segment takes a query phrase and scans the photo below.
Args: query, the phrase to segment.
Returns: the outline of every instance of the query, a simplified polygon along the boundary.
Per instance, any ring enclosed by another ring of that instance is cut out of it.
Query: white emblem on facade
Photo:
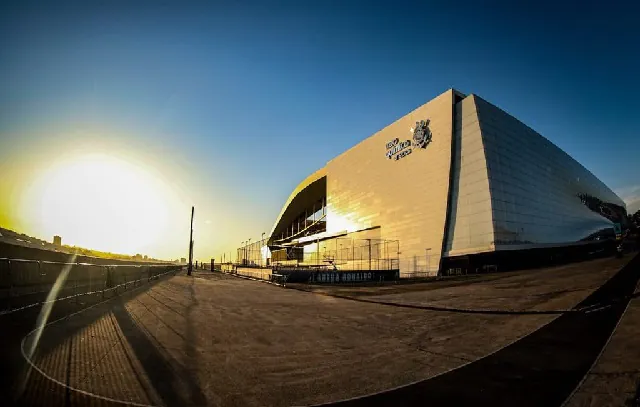
[[[427,119],[416,122],[416,126],[409,129],[412,134],[412,139],[401,141],[397,138],[386,143],[386,158],[391,159],[398,160],[412,153],[412,147],[419,148],[426,148],[428,144],[432,141],[432,134],[429,128],[430,120]]]
[[[413,130],[413,146],[419,148],[425,148],[432,140],[432,134],[428,126],[429,126],[430,120],[427,119],[416,122],[416,126]]]

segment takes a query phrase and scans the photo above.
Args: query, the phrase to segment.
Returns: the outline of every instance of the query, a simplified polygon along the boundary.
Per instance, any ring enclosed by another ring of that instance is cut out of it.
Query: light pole
[[[193,226],[194,210],[194,206],[192,206],[191,219],[190,233],[189,252],[189,261],[187,273],[188,276],[191,276],[192,272],[193,250]]]
[[[249,238],[247,242],[247,253],[248,251],[247,260],[247,265],[250,265],[252,253],[251,246],[250,247],[251,238]]]
[[[266,255],[266,253],[263,253],[262,247],[264,247],[265,246],[264,235],[267,233],[263,232],[262,233],[261,237],[260,250],[260,266],[262,267],[264,266],[263,261],[263,255]]]
[[[351,260],[352,270],[355,270],[355,251],[354,244],[355,246],[354,240],[352,237],[352,253]]]
[[[372,239],[368,238],[370,239],[364,239],[368,241],[368,263],[369,271],[371,271],[371,241]]]

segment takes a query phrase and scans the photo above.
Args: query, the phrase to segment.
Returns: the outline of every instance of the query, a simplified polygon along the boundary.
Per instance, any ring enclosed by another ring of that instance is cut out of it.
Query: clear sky
[[[54,233],[61,234],[64,242],[97,249],[146,254],[166,258],[187,257],[189,206],[196,205],[195,257],[204,259],[230,252],[243,241],[269,231],[286,198],[299,181],[348,148],[451,87],[466,93],[475,93],[511,113],[572,155],[634,207],[640,206],[640,31],[638,2],[536,2],[527,7],[517,2],[401,2],[302,1],[229,4],[223,3],[112,1],[42,2],[17,1],[0,5],[0,225],[50,240]]]

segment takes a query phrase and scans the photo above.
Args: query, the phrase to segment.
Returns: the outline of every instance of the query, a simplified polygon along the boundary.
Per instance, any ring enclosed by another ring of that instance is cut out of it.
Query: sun
[[[167,206],[167,189],[163,182],[140,166],[115,156],[100,154],[85,154],[57,164],[41,172],[36,181],[30,184],[21,206],[45,236],[61,235],[64,242],[92,249],[123,253],[143,253],[157,243],[166,232],[169,210]]]

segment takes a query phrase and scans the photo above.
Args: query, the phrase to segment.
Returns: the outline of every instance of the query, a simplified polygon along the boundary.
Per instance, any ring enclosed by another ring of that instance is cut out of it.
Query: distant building
[[[53,244],[57,246],[61,246],[62,244],[61,240],[61,236],[55,235],[53,238]]]

